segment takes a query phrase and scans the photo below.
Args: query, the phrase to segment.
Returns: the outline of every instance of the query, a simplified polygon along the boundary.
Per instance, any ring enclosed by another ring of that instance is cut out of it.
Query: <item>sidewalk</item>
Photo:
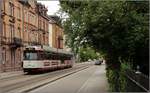
[[[10,77],[22,75],[25,73],[22,71],[13,71],[11,72],[4,72],[0,73],[0,79],[9,78]]]

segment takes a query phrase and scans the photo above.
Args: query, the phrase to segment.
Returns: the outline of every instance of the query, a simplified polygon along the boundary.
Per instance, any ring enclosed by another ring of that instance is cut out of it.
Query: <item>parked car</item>
[[[101,65],[103,61],[101,60],[96,60],[95,63],[95,65]]]

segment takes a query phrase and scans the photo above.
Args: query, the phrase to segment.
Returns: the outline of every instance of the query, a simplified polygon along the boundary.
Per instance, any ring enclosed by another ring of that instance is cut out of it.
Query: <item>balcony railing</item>
[[[18,1],[24,5],[30,6],[29,2],[28,1],[30,0],[20,0]]]
[[[11,48],[15,48],[23,46],[22,41],[22,39],[15,37],[13,38],[12,39],[12,40],[9,44]]]
[[[12,15],[12,18],[9,19],[10,22],[15,23],[15,19]]]
[[[31,45],[41,45],[39,42],[33,41],[32,40]]]
[[[6,15],[6,14],[2,9],[1,17],[5,17],[3,16]]]
[[[3,36],[0,37],[1,39],[1,41],[0,41],[2,45],[5,45],[6,44],[6,40],[7,38]]]

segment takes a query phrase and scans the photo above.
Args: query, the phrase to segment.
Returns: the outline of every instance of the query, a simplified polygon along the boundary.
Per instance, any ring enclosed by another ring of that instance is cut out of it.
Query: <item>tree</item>
[[[82,62],[88,61],[89,59],[93,60],[94,59],[98,59],[102,57],[96,53],[98,52],[95,51],[95,50],[88,46],[84,47],[81,47],[79,51],[80,58]]]
[[[84,1],[73,1],[67,0],[69,1],[60,1],[61,5],[63,11],[67,13],[69,17],[64,23],[64,28],[68,38],[69,45],[73,48],[76,46],[80,45],[80,42],[86,40],[89,44],[93,46],[95,50],[100,51],[105,54],[105,58],[107,62],[107,66],[112,69],[120,69],[120,63],[124,61],[128,61],[134,65],[134,68],[136,68],[136,65],[140,65],[142,69],[142,67],[147,66],[147,70],[149,67],[148,66],[148,44],[149,40],[148,33],[149,25],[148,27],[149,22],[148,19],[149,19],[148,15],[149,11],[149,5],[148,1],[133,1],[135,2],[122,0],[123,1],[93,1],[89,0],[82,2]],[[145,73],[143,70],[143,74],[144,73],[148,74],[148,70]],[[75,39],[78,38],[77,40]]]

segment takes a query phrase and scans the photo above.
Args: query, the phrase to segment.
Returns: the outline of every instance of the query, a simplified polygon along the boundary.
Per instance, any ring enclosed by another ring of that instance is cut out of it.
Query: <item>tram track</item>
[[[1,84],[0,85],[0,93],[18,93],[25,92],[25,93],[31,90],[39,87],[49,83],[54,82],[54,81],[67,76],[77,72],[85,69],[89,67],[92,64],[82,64],[84,65],[79,65],[72,68],[61,70],[56,71],[40,75],[24,75],[24,78],[23,76],[15,77],[13,79],[7,80],[7,79],[2,81],[2,83],[0,79]],[[15,79],[17,78],[17,80]]]
[[[29,77],[30,76],[34,76],[26,73],[22,73],[22,74],[17,75],[4,78],[0,78],[0,82],[10,81],[11,80],[15,80],[21,78]],[[83,63],[77,63],[73,66],[79,66],[83,65]],[[33,74],[37,76],[42,74],[44,73],[38,73],[40,74],[37,73],[35,74]],[[46,73],[49,73],[54,72],[52,71],[48,72]],[[62,70],[63,70],[63,69],[62,68]]]

